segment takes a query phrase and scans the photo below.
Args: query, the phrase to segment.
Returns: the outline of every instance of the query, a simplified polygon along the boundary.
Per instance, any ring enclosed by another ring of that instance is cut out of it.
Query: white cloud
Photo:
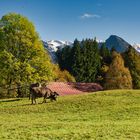
[[[96,18],[100,18],[102,16],[95,14],[84,13],[80,18],[83,19]]]

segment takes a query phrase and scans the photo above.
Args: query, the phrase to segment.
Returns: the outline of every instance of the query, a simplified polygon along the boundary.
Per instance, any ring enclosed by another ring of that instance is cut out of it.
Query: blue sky
[[[110,35],[114,34],[119,36],[123,38],[131,44],[136,43],[140,43],[140,0],[0,0],[0,17],[10,12],[14,12],[19,13],[29,18],[35,25],[36,29],[40,36],[44,40],[52,40],[50,39],[66,40],[73,41],[76,37],[80,40],[84,38],[92,38],[96,37],[101,40],[106,40]]]

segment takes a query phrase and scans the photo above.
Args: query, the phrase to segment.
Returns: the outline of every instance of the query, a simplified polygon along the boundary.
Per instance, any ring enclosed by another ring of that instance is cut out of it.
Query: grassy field
[[[42,101],[42,99],[38,99],[39,104],[35,105],[30,105],[31,101],[27,99],[8,99],[0,100],[0,140],[8,140],[6,139],[15,140],[76,140],[112,140],[140,140],[140,91],[129,90],[118,90],[114,91],[105,91],[88,94],[68,96],[59,97],[57,102],[49,102],[45,104],[40,104]]]

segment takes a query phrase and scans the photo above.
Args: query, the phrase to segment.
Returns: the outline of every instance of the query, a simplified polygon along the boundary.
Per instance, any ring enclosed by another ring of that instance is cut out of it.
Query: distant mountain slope
[[[44,44],[47,49],[52,52],[55,52],[59,49],[61,49],[68,45],[70,46],[74,43],[66,41],[53,40],[52,40],[45,42],[43,41]]]
[[[56,53],[57,50],[60,49],[64,48],[66,46],[71,46],[74,44],[72,42],[64,41],[55,40],[51,40],[46,42],[44,41],[43,40],[43,44],[45,48],[48,52],[50,55],[53,62],[56,63],[57,62]]]
[[[139,53],[140,51],[140,44],[134,44],[133,46]]]
[[[48,41],[42,41],[45,48],[48,52],[51,57],[53,63],[56,63],[57,62],[56,51],[59,49],[61,49],[68,45],[69,46],[71,46],[72,48],[73,44],[73,43],[68,41],[52,40]],[[105,42],[106,46],[110,49],[113,47],[119,52],[123,52],[127,49],[130,44],[120,37],[116,35],[111,35]],[[133,46],[139,53],[140,51],[140,44],[134,44]],[[97,39],[97,41],[99,45],[100,48],[103,42],[102,41],[98,41]]]
[[[110,49],[113,47],[119,52],[123,52],[127,49],[130,44],[120,37],[119,37],[115,35],[111,35],[105,42],[106,46]]]

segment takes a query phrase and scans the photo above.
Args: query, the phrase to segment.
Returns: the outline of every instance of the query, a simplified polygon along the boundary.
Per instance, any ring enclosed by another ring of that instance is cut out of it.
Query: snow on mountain
[[[73,43],[71,42],[65,41],[53,40],[49,40],[51,41],[43,42],[45,46],[49,51],[54,52],[55,52],[59,49],[61,49],[65,47],[66,46],[72,46]]]
[[[134,44],[133,46],[139,53],[140,51],[140,44]]]
[[[43,43],[45,48],[48,52],[51,58],[53,63],[57,63],[57,60],[56,53],[59,48],[60,50],[66,46],[71,46],[72,48],[73,44],[73,43],[68,41],[52,40],[48,41],[45,42],[44,40]],[[110,50],[113,46],[118,52],[123,52],[128,49],[128,47],[130,44],[120,37],[119,37],[115,35],[111,35],[105,42],[106,45]],[[139,53],[140,51],[140,44],[134,44],[133,46]],[[96,38],[97,43],[98,41],[98,45],[100,48],[103,42],[104,44],[104,41],[100,40],[97,40]]]
[[[102,40],[96,39],[97,43],[104,43],[104,41]]]
[[[74,44],[72,42],[66,41],[55,40],[51,40],[46,42],[44,40],[43,42],[44,46],[46,50],[47,50],[51,57],[52,61],[52,62],[56,63],[57,62],[56,53],[58,49],[61,49],[65,47],[66,46],[71,46]]]

